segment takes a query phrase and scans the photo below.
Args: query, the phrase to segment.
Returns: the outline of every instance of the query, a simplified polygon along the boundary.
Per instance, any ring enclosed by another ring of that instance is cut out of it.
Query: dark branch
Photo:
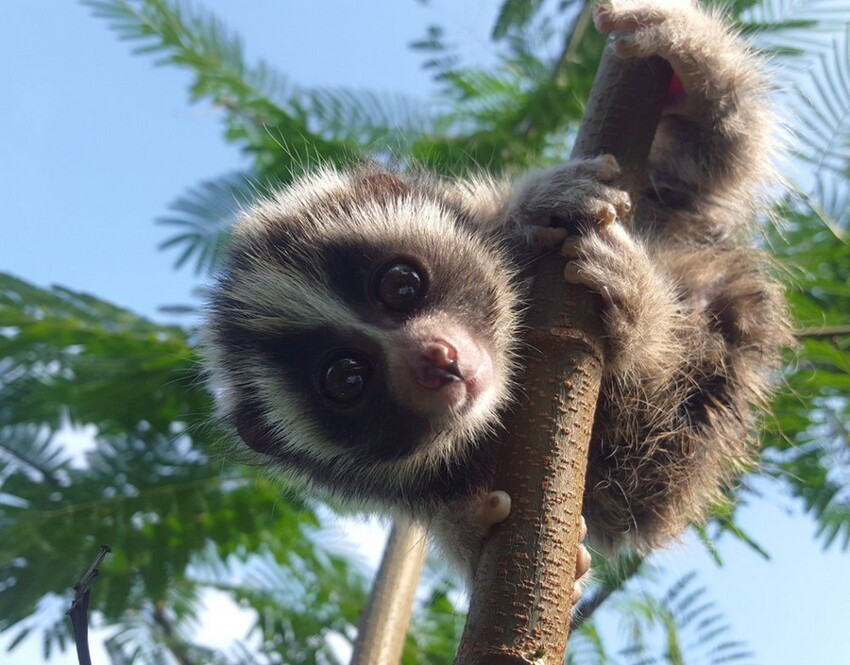
[[[99,573],[99,567],[107,554],[111,552],[111,548],[107,545],[102,545],[93,562],[78,583],[74,586],[75,595],[70,608],[66,613],[70,618],[72,625],[79,665],[91,665],[91,660],[88,642],[88,608],[92,583]]]
[[[165,604],[161,602],[157,602],[154,607],[153,618],[156,624],[160,626],[164,636],[163,642],[178,662],[181,665],[195,665],[185,644],[176,633],[173,623],[167,615],[166,611]]]

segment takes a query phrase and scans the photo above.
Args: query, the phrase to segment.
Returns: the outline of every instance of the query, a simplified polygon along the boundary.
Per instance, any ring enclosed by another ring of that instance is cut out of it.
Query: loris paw
[[[607,3],[601,4],[594,10],[593,21],[597,30],[604,33],[619,32],[634,32],[640,29],[660,23],[672,16],[681,15],[693,8],[693,3],[688,0],[614,0]]]
[[[657,55],[670,62],[677,78],[671,86],[669,104],[675,104],[683,101],[685,91],[700,89],[700,68],[709,66],[707,55],[711,49],[710,42],[715,41],[715,50],[726,41],[722,28],[717,21],[709,20],[692,3],[685,0],[616,0],[612,3],[600,5],[594,12],[593,19],[597,30],[603,33],[611,33],[616,53],[622,57],[644,58]]]
[[[631,208],[631,202],[627,193],[608,184],[620,177],[621,170],[615,157],[609,153],[588,159],[572,160],[547,172],[549,196],[552,203],[551,222],[553,226],[559,226],[571,229],[577,224],[610,224],[627,214]]]
[[[640,296],[628,284],[637,274],[652,270],[649,259],[642,247],[634,240],[620,223],[613,222],[588,229],[584,234],[567,238],[561,247],[561,254],[570,259],[564,269],[564,278],[568,283],[581,284],[598,293],[603,299],[607,307],[616,310],[630,305],[629,300]]]
[[[605,372],[623,375],[632,372],[644,370],[662,375],[669,358],[677,357],[671,352],[677,341],[673,337],[678,308],[674,285],[656,270],[645,248],[629,234],[620,222],[596,225],[577,238],[568,238],[562,247],[562,253],[569,258],[564,270],[565,281],[586,286],[600,295],[604,302],[603,317],[605,328]]]
[[[628,194],[608,185],[622,174],[616,159],[611,155],[603,155],[594,158],[573,160],[554,168],[529,175],[516,186],[510,212],[511,216],[518,224],[518,233],[524,235],[525,244],[533,248],[542,249],[560,246],[566,238],[582,227],[599,224],[610,224],[630,211],[631,204]]]

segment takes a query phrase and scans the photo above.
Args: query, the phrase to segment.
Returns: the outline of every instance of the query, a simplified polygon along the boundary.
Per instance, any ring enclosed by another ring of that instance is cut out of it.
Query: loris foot
[[[475,517],[488,525],[493,525],[502,522],[509,516],[511,508],[511,498],[505,491],[492,491],[482,497],[475,510]]]
[[[509,516],[511,508],[511,498],[504,490],[479,493],[449,502],[434,515],[431,528],[436,537],[438,543],[450,562],[464,577],[467,584],[472,583],[483,543],[493,525],[502,522]]]
[[[476,517],[486,524],[491,525],[504,521],[510,513],[511,503],[510,495],[503,491],[494,491],[481,497],[475,512]],[[581,541],[578,548],[576,559],[575,578],[572,596],[572,603],[575,607],[582,597],[582,587],[589,579],[592,559],[589,551]],[[587,535],[587,527],[583,515],[581,521],[581,534],[580,538],[583,542]]]
[[[504,521],[510,513],[511,503],[510,495],[503,491],[494,491],[481,497],[475,511],[476,517],[486,524],[491,525]],[[577,605],[582,596],[582,588],[589,579],[592,559],[589,551],[581,541],[578,548],[576,559],[575,578],[572,596],[572,605]],[[581,534],[580,538],[583,542],[587,535],[587,527],[583,515],[581,521]]]

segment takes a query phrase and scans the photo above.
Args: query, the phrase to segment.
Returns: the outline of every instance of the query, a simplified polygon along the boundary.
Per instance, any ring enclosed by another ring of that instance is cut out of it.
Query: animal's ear
[[[395,175],[385,172],[366,172],[362,176],[358,176],[354,182],[354,189],[357,195],[365,199],[383,201],[404,196],[410,192],[409,188],[407,184]]]

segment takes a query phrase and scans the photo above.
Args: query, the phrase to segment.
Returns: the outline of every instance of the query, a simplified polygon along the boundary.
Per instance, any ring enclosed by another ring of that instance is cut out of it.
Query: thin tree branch
[[[837,325],[833,326],[827,326],[816,328],[808,328],[796,330],[793,334],[798,338],[802,339],[809,338],[834,337],[850,335],[850,325]]]
[[[578,48],[584,39],[585,34],[592,23],[592,11],[593,3],[587,0],[584,5],[575,18],[570,30],[567,33],[568,37],[565,41],[560,55],[557,60],[550,79],[554,83],[565,84],[565,71],[569,63],[574,62]]]
[[[368,603],[361,616],[351,661],[351,665],[396,665],[400,662],[416,589],[427,556],[427,540],[425,530],[420,524],[407,521],[396,520],[385,548],[383,558],[375,579]]]
[[[565,32],[565,36],[561,51],[553,66],[549,79],[550,83],[562,85],[566,83],[565,72],[569,63],[573,62],[579,45],[583,39],[588,28],[591,24],[592,14],[592,5],[591,1],[586,1],[583,7],[576,16],[570,28]],[[519,126],[518,133],[522,136],[527,137],[531,135],[536,128],[533,118],[528,117]]]
[[[165,645],[180,665],[194,665],[194,661],[191,657],[188,649],[185,643],[176,633],[173,623],[166,614],[166,608],[164,603],[160,601],[154,605],[153,618],[155,623],[160,626],[163,633],[163,641]]]

